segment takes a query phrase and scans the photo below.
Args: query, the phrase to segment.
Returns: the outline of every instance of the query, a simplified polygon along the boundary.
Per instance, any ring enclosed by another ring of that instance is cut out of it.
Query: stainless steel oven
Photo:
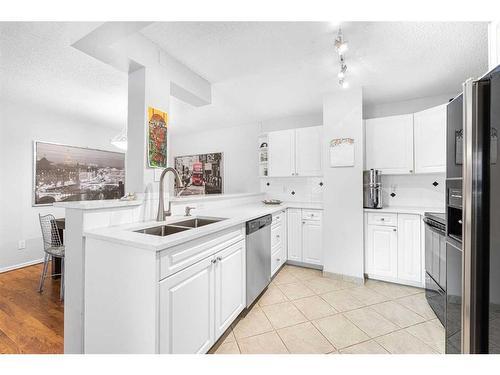
[[[446,308],[446,222],[444,213],[430,213],[426,212],[424,217],[425,229],[425,268],[426,298],[429,304],[436,314],[441,323],[445,326]]]

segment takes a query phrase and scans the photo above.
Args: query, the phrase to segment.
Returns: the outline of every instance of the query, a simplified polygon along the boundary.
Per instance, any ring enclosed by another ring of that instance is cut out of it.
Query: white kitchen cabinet
[[[397,231],[396,227],[377,225],[368,225],[366,232],[366,258],[365,262],[366,272],[369,276],[373,275],[391,278],[397,277],[397,253],[398,249],[397,236]]]
[[[323,259],[322,252],[323,254],[322,243],[322,220],[302,220],[302,241],[303,261],[310,264],[323,265]]]
[[[240,240],[208,257],[160,281],[159,291],[160,309],[160,322],[159,329],[160,353],[170,353],[174,354],[189,353],[206,353],[246,306],[246,263],[245,240]]]
[[[160,282],[160,353],[185,354],[206,353],[215,341],[214,323],[215,319],[215,302],[214,267],[213,258],[207,258],[169,277]]]
[[[416,286],[423,286],[423,254],[422,237],[421,216],[416,214],[390,213],[386,214],[382,213],[368,212],[365,216],[365,272],[369,278]]]
[[[383,174],[406,174],[413,173],[413,114],[406,115],[394,116],[371,119],[365,120],[365,140],[366,162],[366,169],[376,169],[381,170]]]
[[[414,114],[414,141],[415,173],[444,173],[446,160],[446,105],[444,104]]]
[[[286,261],[286,229],[286,210],[283,210],[273,214],[271,230],[271,277],[275,274]]]
[[[295,132],[294,128],[289,130],[285,130],[268,133],[268,175],[271,177],[285,177],[295,175]]]
[[[221,336],[239,314],[246,307],[246,278],[244,242],[240,241],[217,254],[216,258],[215,269],[215,339]]]
[[[302,209],[289,208],[287,211],[287,234],[288,254],[287,256],[288,260],[297,261],[302,261]]]
[[[322,232],[322,214],[321,210],[307,210],[293,208],[289,208],[287,218],[287,243],[288,251],[287,260],[307,265],[323,265]]]
[[[322,174],[321,150],[322,132],[322,126],[317,127],[311,127],[278,131],[268,133],[268,172],[270,177],[309,176],[318,176]]]
[[[398,279],[416,282],[422,282],[422,276],[421,225],[420,215],[402,214],[398,214],[398,267],[397,265],[398,274],[397,275]]]
[[[296,176],[322,176],[322,162],[321,158],[322,140],[322,126],[317,127],[312,127],[296,129],[295,135],[296,139]]]

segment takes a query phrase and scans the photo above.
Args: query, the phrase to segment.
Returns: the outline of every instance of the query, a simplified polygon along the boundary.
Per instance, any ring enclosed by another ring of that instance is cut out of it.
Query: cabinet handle
[[[382,218],[379,220],[384,221],[385,221],[385,218]]]
[[[222,257],[217,257],[217,261],[222,261]]]
[[[278,263],[280,260],[280,258],[277,258]]]
[[[276,235],[277,238],[280,238],[280,235]]]
[[[409,170],[409,173],[413,173],[413,170]]]
[[[302,224],[305,224],[305,221],[302,221]]]
[[[398,230],[395,228],[392,230],[395,232]]]
[[[217,259],[212,259],[211,262],[213,264],[215,264],[217,261]]]

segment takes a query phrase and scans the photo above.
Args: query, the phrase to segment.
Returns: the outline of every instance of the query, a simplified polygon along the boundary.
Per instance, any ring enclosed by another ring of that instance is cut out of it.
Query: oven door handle
[[[445,230],[443,230],[431,224],[430,222],[431,221],[426,218],[423,219],[423,220],[427,227],[431,230],[443,236],[445,236]]]

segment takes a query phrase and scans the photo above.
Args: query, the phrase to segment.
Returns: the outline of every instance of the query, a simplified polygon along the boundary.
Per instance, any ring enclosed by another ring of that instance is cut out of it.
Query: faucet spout
[[[178,173],[175,169],[171,167],[166,167],[163,171],[160,177],[159,188],[159,200],[157,217],[157,221],[164,221],[166,216],[171,216],[171,202],[169,201],[168,211],[165,211],[164,204],[164,180],[167,173],[169,172],[173,173],[175,179],[174,186],[183,188],[182,182]]]

